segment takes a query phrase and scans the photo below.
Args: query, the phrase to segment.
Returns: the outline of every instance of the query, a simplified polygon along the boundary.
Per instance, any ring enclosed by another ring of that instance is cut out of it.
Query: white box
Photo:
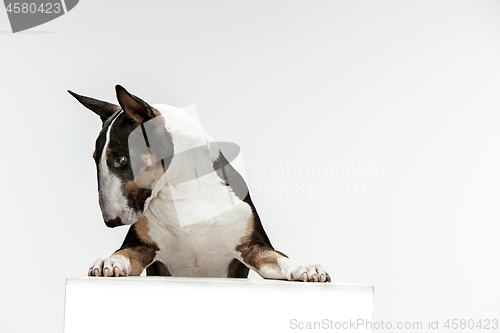
[[[360,324],[360,320],[373,322],[373,286],[332,283],[312,283],[266,280],[202,278],[148,277],[132,277],[107,278],[101,277],[68,278],[66,282],[65,321],[65,333],[90,332],[263,332],[334,331],[373,332],[369,326],[359,326],[353,330],[352,322]]]

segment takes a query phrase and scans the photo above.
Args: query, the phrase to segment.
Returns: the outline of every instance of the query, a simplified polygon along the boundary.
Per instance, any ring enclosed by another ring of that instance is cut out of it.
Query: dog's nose
[[[105,221],[106,226],[110,228],[114,228],[115,227],[125,225],[122,222],[120,217],[117,217],[117,218],[109,220],[110,221]]]

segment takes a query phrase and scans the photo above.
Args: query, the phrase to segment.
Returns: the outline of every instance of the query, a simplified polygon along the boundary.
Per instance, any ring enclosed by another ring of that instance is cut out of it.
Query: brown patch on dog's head
[[[158,181],[163,175],[165,173],[164,164],[161,163],[161,161],[157,161],[155,156],[150,153],[146,154],[141,154],[140,156],[143,166],[138,173],[135,179],[136,184],[138,184],[147,188],[154,188],[154,187]]]
[[[142,212],[144,208],[145,201],[148,199],[151,194],[151,190],[142,188],[138,186],[134,180],[130,180],[123,183],[122,190],[123,195],[127,198],[128,206],[138,212]]]

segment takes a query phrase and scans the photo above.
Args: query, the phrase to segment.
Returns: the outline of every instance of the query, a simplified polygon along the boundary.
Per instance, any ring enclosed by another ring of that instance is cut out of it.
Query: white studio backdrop
[[[433,320],[498,318],[500,313],[499,223],[500,153],[500,1],[208,1],[106,1],[86,0],[64,16],[23,33],[10,34],[6,13],[0,8],[0,76],[2,176],[2,265],[0,281],[0,332],[53,332],[62,331],[65,277],[83,276],[94,259],[112,254],[121,244],[127,228],[109,229],[103,224],[97,201],[95,166],[91,157],[101,124],[98,117],[78,104],[65,90],[114,102],[114,85],[119,84],[149,102],[183,106],[195,104],[204,127],[215,139],[238,143],[244,154],[247,177],[254,202],[274,246],[296,260],[322,263],[336,281],[375,285],[375,320],[396,322]],[[133,305],[114,305],[112,300],[97,300],[133,313]]]

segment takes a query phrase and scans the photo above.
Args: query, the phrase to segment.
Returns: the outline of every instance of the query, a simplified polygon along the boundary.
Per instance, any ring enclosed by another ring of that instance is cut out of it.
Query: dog
[[[124,225],[131,225],[121,248],[105,259],[97,259],[87,272],[89,276],[116,277],[120,276],[139,275],[145,270],[148,276],[247,278],[250,268],[266,279],[312,282],[331,282],[330,276],[319,264],[303,265],[274,249],[262,225],[243,178],[231,165],[211,138],[195,120],[183,110],[167,105],[150,105],[118,84],[116,90],[118,105],[80,95],[68,90],[80,103],[98,115],[102,121],[102,128],[97,138],[93,155],[97,170],[99,202],[105,224],[112,228]]]

